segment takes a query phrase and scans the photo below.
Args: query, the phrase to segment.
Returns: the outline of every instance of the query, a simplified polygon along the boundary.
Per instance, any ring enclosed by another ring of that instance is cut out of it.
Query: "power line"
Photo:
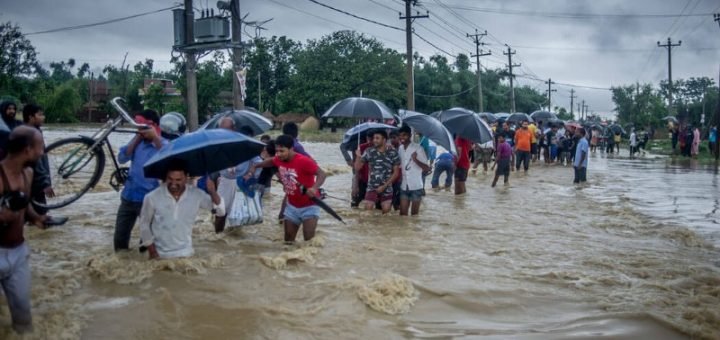
[[[467,93],[471,91],[477,87],[477,85],[476,85],[457,93],[446,95],[430,95],[418,93],[415,93],[416,96],[419,96],[433,98],[445,98],[458,96]]]
[[[143,16],[161,12],[181,7],[183,7],[181,4],[161,9],[137,14],[119,18],[112,19],[94,23],[64,27],[47,30],[43,31],[39,31],[25,34],[26,36],[43,34],[59,32],[86,28],[109,24]]]
[[[437,50],[453,58],[457,58],[454,55],[442,49],[421,36],[413,30],[413,34],[420,39]]]
[[[707,15],[711,15],[713,13],[681,14],[666,13],[662,14],[627,14],[605,13],[574,13],[552,12],[545,12],[511,9],[485,8],[459,5],[442,5],[447,8],[470,11],[510,15],[541,17],[573,19],[586,19],[609,18],[614,18],[629,19],[633,18],[642,19],[658,19],[667,18],[690,17],[695,17]]]
[[[280,2],[276,0],[267,0],[277,5],[294,10],[299,12],[319,19],[325,21],[347,28],[351,30],[355,30],[365,34],[367,34],[378,39],[393,43],[397,45],[404,46],[404,44],[396,41],[390,40],[386,38],[377,36],[366,32],[361,31],[354,27],[341,23],[325,18],[298,8],[293,7]]]
[[[382,23],[374,20],[359,16],[343,10],[327,5],[316,0],[307,0],[309,1],[316,4],[332,10],[361,20],[379,25],[388,28],[396,30],[403,31],[403,29],[399,27],[394,26]]]
[[[399,11],[399,10],[388,6],[384,4],[383,3],[376,0],[369,0],[369,1],[387,9],[394,11]]]
[[[555,82],[553,81],[555,85],[559,85],[563,86],[574,87],[589,89],[596,90],[604,90],[608,91],[612,89],[609,88],[599,87],[594,86],[580,85],[567,83]],[[546,82],[546,80],[527,74],[522,74],[524,75],[517,75],[515,76],[519,77],[536,81],[542,82]]]

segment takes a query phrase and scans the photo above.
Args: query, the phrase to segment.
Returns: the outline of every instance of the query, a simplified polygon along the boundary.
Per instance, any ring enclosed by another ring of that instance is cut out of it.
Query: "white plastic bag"
[[[263,212],[260,197],[260,193],[256,191],[254,197],[250,198],[243,191],[238,190],[235,195],[230,213],[228,214],[227,223],[228,227],[235,227],[254,224],[262,223],[263,219]]]

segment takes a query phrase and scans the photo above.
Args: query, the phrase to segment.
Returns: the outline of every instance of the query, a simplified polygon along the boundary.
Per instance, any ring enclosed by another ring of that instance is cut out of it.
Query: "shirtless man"
[[[12,328],[19,333],[24,333],[32,330],[31,306],[31,292],[30,283],[31,273],[28,259],[30,252],[24,238],[25,215],[38,227],[43,227],[46,217],[38,215],[30,204],[32,178],[34,165],[44,153],[44,145],[42,136],[38,130],[25,126],[19,126],[12,131],[9,137],[7,145],[7,156],[0,164],[0,284],[4,291],[9,307],[12,319]]]

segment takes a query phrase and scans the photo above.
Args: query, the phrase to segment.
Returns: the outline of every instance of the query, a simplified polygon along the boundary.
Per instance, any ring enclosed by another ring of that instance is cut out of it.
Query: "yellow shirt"
[[[536,125],[534,123],[530,123],[532,124],[529,124],[528,128],[531,133],[531,142],[532,144],[536,144],[537,143],[537,139],[536,135],[537,129]]]

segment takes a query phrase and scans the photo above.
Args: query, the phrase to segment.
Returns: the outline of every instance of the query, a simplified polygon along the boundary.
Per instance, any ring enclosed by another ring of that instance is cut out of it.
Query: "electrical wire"
[[[351,13],[331,6],[320,2],[316,0],[307,0],[321,6],[332,10],[361,20],[379,25],[388,28],[401,31],[405,31],[402,28],[386,24],[370,19],[356,15]]]
[[[33,32],[25,34],[26,36],[60,32],[65,31],[74,30],[92,27],[114,23],[135,18],[157,13],[181,7],[183,7],[181,4],[161,9],[137,14],[108,20],[87,24],[70,26],[58,28],[42,31]]]
[[[544,12],[513,9],[509,9],[487,8],[467,6],[457,5],[440,5],[452,9],[498,14],[554,18],[575,19],[619,18],[626,19],[636,18],[637,19],[657,19],[668,18],[695,17],[707,15],[711,15],[713,13],[708,13],[686,14],[682,13],[678,14],[671,13],[659,14],[636,14],[598,13],[574,13],[552,12]]]
[[[467,89],[457,93],[445,95],[431,95],[419,93],[416,92],[415,95],[418,96],[432,98],[446,98],[458,96],[469,92],[478,87],[475,85]]]

